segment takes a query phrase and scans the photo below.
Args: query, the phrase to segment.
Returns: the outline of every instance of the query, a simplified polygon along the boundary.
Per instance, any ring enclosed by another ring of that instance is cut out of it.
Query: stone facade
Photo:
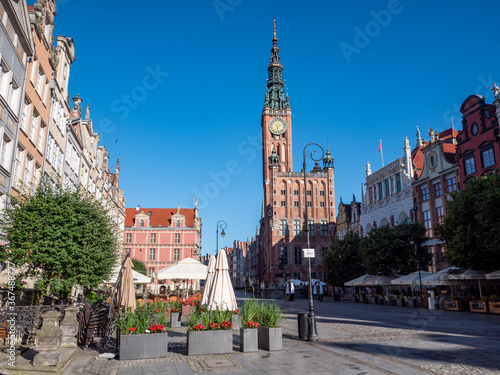
[[[307,276],[307,260],[303,258],[303,249],[308,247],[306,233],[309,232],[310,247],[315,249],[316,258],[312,260],[312,273],[315,278],[323,279],[322,251],[328,247],[335,231],[335,207],[333,159],[328,149],[322,168],[317,163],[313,170],[307,174],[307,185],[304,185],[304,172],[293,172],[292,145],[292,113],[288,97],[284,92],[283,67],[280,62],[279,51],[275,29],[274,31],[272,53],[268,70],[267,90],[261,119],[262,135],[263,173],[264,198],[259,240],[259,279],[269,285],[281,285],[288,276],[305,280]],[[308,212],[308,224],[305,217],[306,204]]]
[[[424,245],[428,247],[432,253],[434,258],[430,271],[435,272],[449,266],[444,257],[445,249],[445,244],[436,237],[433,229],[446,215],[446,202],[449,198],[449,194],[456,190],[458,175],[458,165],[456,161],[456,140],[457,132],[453,129],[449,129],[438,134],[431,129],[429,142],[424,142],[420,137],[420,131],[417,132],[417,147],[414,151],[414,163],[415,169],[413,187],[413,195],[416,220],[422,223],[426,228],[428,240]]]
[[[399,158],[378,170],[372,173],[371,168],[367,162],[365,189],[363,196],[361,210],[360,225],[364,235],[367,235],[373,228],[384,225],[393,225],[404,222],[413,218],[413,205],[412,188],[413,174],[412,157],[408,139],[405,138],[403,151],[405,156]]]
[[[19,1],[1,0],[0,5],[0,21],[2,25],[0,29],[0,51],[1,57],[0,92],[0,141],[0,212],[4,209],[8,200],[8,195],[12,193],[12,186],[22,172],[21,167],[17,167],[16,160],[18,148],[19,126],[23,113],[22,109],[25,97],[26,75],[29,57],[33,55],[34,49],[33,37],[29,20],[28,9],[26,1]],[[26,144],[26,136],[21,140]],[[38,156],[31,149],[33,156]],[[23,155],[27,155],[26,148]],[[34,162],[29,165],[33,166]]]

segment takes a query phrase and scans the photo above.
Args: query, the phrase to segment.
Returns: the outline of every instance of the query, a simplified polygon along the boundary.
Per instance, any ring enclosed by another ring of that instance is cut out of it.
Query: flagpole
[[[380,150],[382,163],[382,167],[384,167],[383,151],[382,142],[382,140],[380,140]]]

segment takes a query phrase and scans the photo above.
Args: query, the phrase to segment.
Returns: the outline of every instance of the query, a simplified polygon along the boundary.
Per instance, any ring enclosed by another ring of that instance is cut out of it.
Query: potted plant
[[[359,297],[357,292],[354,292],[352,296],[352,302],[358,303],[359,301]]]
[[[185,317],[191,315],[197,308],[199,304],[200,300],[199,298],[195,297],[190,297],[182,301],[181,314],[182,317]]]
[[[244,304],[240,313],[241,317],[240,340],[240,350],[243,352],[254,352],[258,351],[258,329],[259,325],[256,321],[260,310],[259,307],[259,302],[254,300],[247,300]]]
[[[177,301],[172,301],[170,304],[171,308],[170,309],[171,327],[174,328],[178,328],[181,326],[180,315],[180,307],[181,309],[180,303],[176,300]]]
[[[500,314],[500,298],[499,296],[495,294],[496,295],[490,295],[489,298],[488,307],[489,305],[489,312],[493,314]]]
[[[187,355],[221,354],[232,353],[232,334],[231,311],[217,311],[219,310],[210,311],[205,309],[202,311],[201,309],[196,311],[191,315],[188,323],[189,327],[187,334]]]
[[[233,330],[239,330],[241,326],[241,320],[240,311],[237,309],[236,309],[232,311],[231,321],[233,325]]]
[[[445,301],[445,310],[453,311],[457,311],[461,310],[461,301],[456,299],[456,297],[454,296],[450,296],[448,300]]]
[[[275,303],[261,302],[259,305],[259,309],[257,323],[259,324],[258,329],[258,342],[259,348],[270,351],[282,351],[282,329],[280,325],[283,313],[280,306]]]
[[[477,299],[469,301],[469,306],[470,312],[477,313],[487,313],[488,311],[488,297],[486,296],[482,296],[479,300]]]
[[[157,358],[166,356],[168,351],[168,336],[165,325],[152,323],[151,315],[149,311],[145,309],[138,308],[133,313],[129,311],[117,316],[116,323],[120,331],[119,352],[120,360],[144,359],[151,358]]]
[[[396,305],[400,307],[405,307],[405,300],[403,295],[401,293],[396,300]]]

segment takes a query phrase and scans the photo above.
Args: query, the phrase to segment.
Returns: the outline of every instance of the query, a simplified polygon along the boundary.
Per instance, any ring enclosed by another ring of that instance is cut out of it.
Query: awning
[[[500,270],[496,271],[486,274],[486,279],[500,279]]]
[[[352,287],[355,286],[362,286],[361,282],[365,280],[373,277],[373,275],[367,274],[366,274],[357,278],[344,283],[344,286]]]
[[[408,275],[395,279],[391,281],[391,284],[394,285],[408,286],[419,285],[419,272],[417,271],[412,273]],[[430,273],[425,271],[420,271],[420,276],[423,282],[424,277],[430,275]],[[423,283],[422,281],[422,285],[424,285]]]
[[[382,275],[380,276],[374,276],[370,278],[366,279],[361,282],[361,286],[380,286],[391,285],[391,281],[395,279],[395,277]]]
[[[173,279],[187,279],[189,280],[194,279],[205,280],[207,276],[208,272],[208,267],[200,262],[192,258],[186,258],[164,269],[157,272],[157,276],[158,280]]]

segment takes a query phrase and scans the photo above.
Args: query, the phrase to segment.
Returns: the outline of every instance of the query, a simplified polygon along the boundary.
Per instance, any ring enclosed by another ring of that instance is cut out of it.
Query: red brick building
[[[498,173],[500,162],[500,145],[498,116],[500,113],[500,99],[496,98],[493,104],[486,104],[484,97],[477,95],[470,95],[463,103],[460,110],[463,115],[463,129],[458,133],[457,140],[457,153],[459,166],[460,184],[461,189],[464,189],[466,184],[469,179],[483,175],[488,174]]]
[[[123,255],[130,253],[131,257],[145,263],[149,276],[153,278],[155,273],[179,261],[188,257],[200,260],[201,220],[198,214],[198,206],[196,202],[194,209],[178,208],[143,208],[139,206],[135,208],[126,208],[126,213],[123,244]]]
[[[434,259],[429,271],[436,272],[449,266],[444,256],[446,250],[444,242],[440,241],[434,233],[434,227],[441,222],[446,215],[446,202],[450,193],[457,190],[458,170],[458,165],[456,161],[456,143],[457,131],[449,129],[438,134],[431,129],[429,142],[424,142],[420,137],[420,131],[417,132],[417,148],[413,150],[414,176],[413,188],[414,210],[416,207],[416,219],[425,226],[428,239],[424,245],[431,249]]]
[[[261,121],[262,132],[263,176],[264,195],[263,199],[262,216],[260,223],[259,280],[269,285],[281,285],[287,277],[307,280],[307,259],[303,258],[303,249],[307,247],[307,229],[310,236],[310,247],[315,249],[316,257],[311,261],[313,278],[323,279],[322,253],[329,245],[334,236],[335,228],[334,161],[328,149],[323,160],[323,169],[317,163],[313,170],[307,173],[307,184],[305,188],[303,172],[293,172],[292,145],[292,113],[288,96],[284,93],[283,67],[280,62],[279,51],[275,29],[274,31],[272,53],[268,70],[267,91]],[[308,223],[306,223],[305,214],[306,204],[308,212]]]

